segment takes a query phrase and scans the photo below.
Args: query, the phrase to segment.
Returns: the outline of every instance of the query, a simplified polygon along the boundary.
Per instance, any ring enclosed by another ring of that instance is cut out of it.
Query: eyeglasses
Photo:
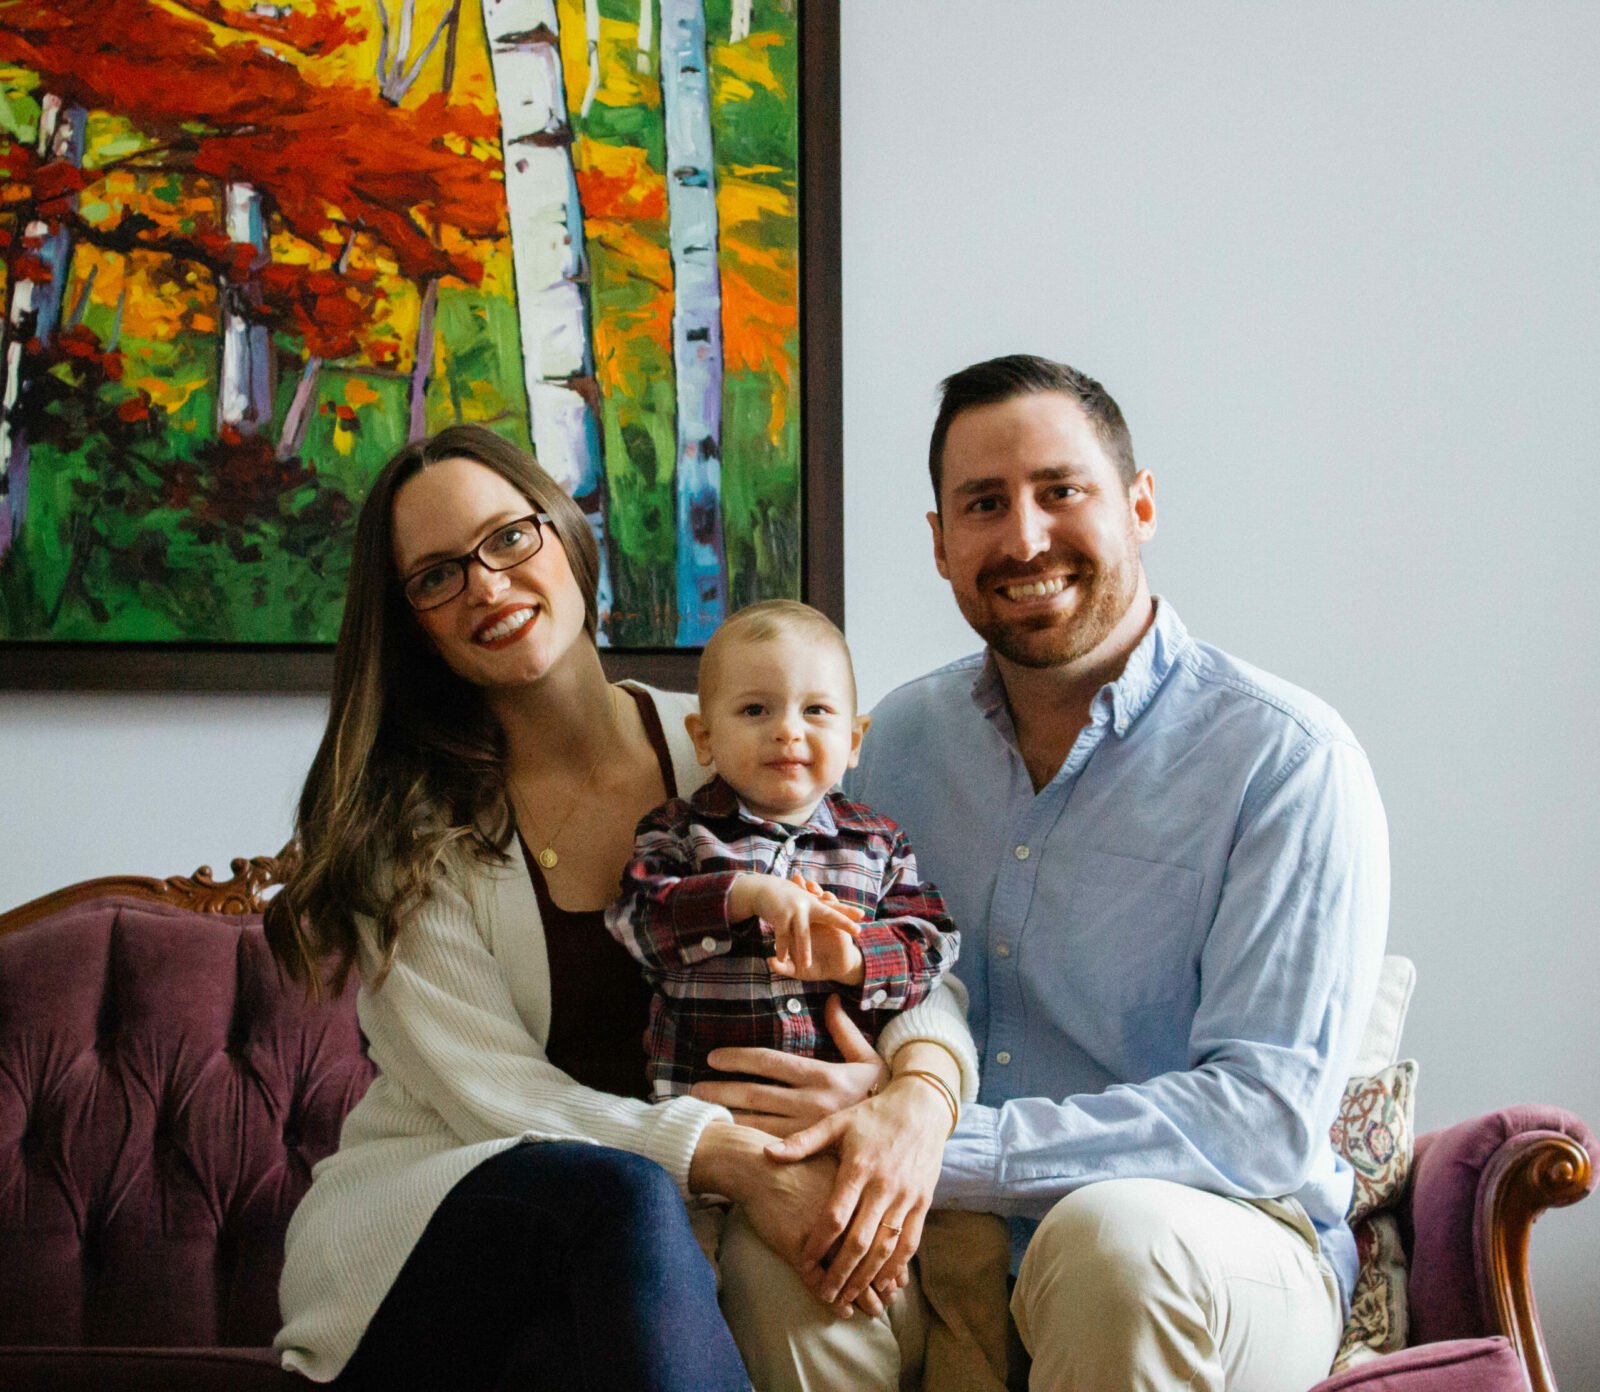
[[[488,571],[499,572],[511,569],[531,559],[542,548],[543,530],[552,521],[547,514],[537,513],[500,524],[468,552],[455,557],[431,562],[405,579],[402,586],[406,600],[415,611],[425,611],[447,604],[466,589],[468,565],[475,560]]]

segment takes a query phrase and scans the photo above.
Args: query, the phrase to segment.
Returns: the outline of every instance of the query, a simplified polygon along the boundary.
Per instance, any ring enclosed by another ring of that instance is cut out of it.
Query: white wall
[[[1121,4],[877,0],[845,4],[843,41],[847,617],[866,698],[974,645],[928,558],[925,458],[937,379],[1000,351],[1041,351],[1093,372],[1118,396],[1157,488],[1161,532],[1146,553],[1152,579],[1195,633],[1318,693],[1340,708],[1370,752],[1391,819],[1394,871],[1391,947],[1416,959],[1421,974],[1405,1047],[1421,1061],[1420,1120],[1425,1129],[1513,1101],[1554,1101],[1600,1122],[1600,1037],[1595,908],[1600,899],[1600,740],[1591,717],[1600,653],[1591,599],[1600,583],[1600,82],[1600,7],[1551,3]],[[1600,1200],[1536,1228],[1532,1252],[1557,1376],[1567,1388],[1600,1386],[1600,1341],[1591,1294],[1600,1245]]]
[[[1600,1050],[1592,912],[1600,898],[1597,734],[1587,717],[1600,649],[1587,601],[1600,578],[1591,518],[1600,516],[1600,83],[1600,10],[1578,3],[1125,4],[848,0],[844,14],[846,542],[849,622],[866,698],[973,645],[927,556],[923,463],[935,381],[969,361],[1003,351],[1040,350],[1095,372],[1118,397],[1159,486],[1162,532],[1147,554],[1153,579],[1195,632],[1332,700],[1368,746],[1390,811],[1395,877],[1392,943],[1421,969],[1406,1047],[1423,1062],[1419,1120],[1428,1128],[1512,1101],[1552,1100],[1600,1122]],[[279,845],[320,729],[321,701],[303,697],[0,696],[0,906],[95,873],[181,871]],[[1600,1337],[1586,1292],[1600,1251],[1600,1199],[1541,1224],[1533,1253],[1558,1378],[1568,1387],[1600,1386]]]

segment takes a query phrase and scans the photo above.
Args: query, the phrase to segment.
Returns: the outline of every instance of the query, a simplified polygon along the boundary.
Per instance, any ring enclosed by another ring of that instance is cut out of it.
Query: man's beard
[[[1015,665],[1032,669],[1044,669],[1064,665],[1084,657],[1101,645],[1128,611],[1137,593],[1139,573],[1137,544],[1131,538],[1124,562],[1113,570],[1102,569],[1082,556],[1049,555],[1024,569],[996,568],[978,575],[978,600],[960,605],[969,623],[995,652]],[[1021,583],[1065,568],[1075,575],[1076,606],[1069,613],[1046,613],[1031,617],[1004,618],[995,613],[995,604],[1005,604],[990,597],[996,583]]]

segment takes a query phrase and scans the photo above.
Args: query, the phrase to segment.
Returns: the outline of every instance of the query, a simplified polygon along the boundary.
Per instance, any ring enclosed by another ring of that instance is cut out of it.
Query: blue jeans
[[[352,1389],[531,1392],[537,1389],[636,1389],[640,1392],[735,1392],[750,1387],[743,1365],[718,1306],[713,1273],[694,1239],[682,1200],[667,1173],[653,1161],[622,1151],[583,1143],[522,1143],[493,1157],[463,1178],[440,1204],[335,1386]]]

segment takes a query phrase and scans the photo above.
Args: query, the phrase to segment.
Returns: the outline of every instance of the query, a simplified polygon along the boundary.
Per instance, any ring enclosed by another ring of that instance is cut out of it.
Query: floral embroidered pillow
[[[1405,1257],[1397,1219],[1390,1213],[1379,1213],[1357,1224],[1354,1229],[1359,1257],[1359,1272],[1352,1296],[1350,1314],[1332,1370],[1336,1373],[1405,1347],[1408,1330],[1408,1305]]]
[[[1367,1077],[1353,1078],[1346,1087],[1339,1112],[1329,1134],[1334,1148],[1350,1162],[1356,1179],[1347,1218],[1353,1227],[1372,1214],[1392,1205],[1402,1193],[1410,1171],[1413,1149],[1414,1092],[1418,1065],[1414,1060],[1403,1060]]]

